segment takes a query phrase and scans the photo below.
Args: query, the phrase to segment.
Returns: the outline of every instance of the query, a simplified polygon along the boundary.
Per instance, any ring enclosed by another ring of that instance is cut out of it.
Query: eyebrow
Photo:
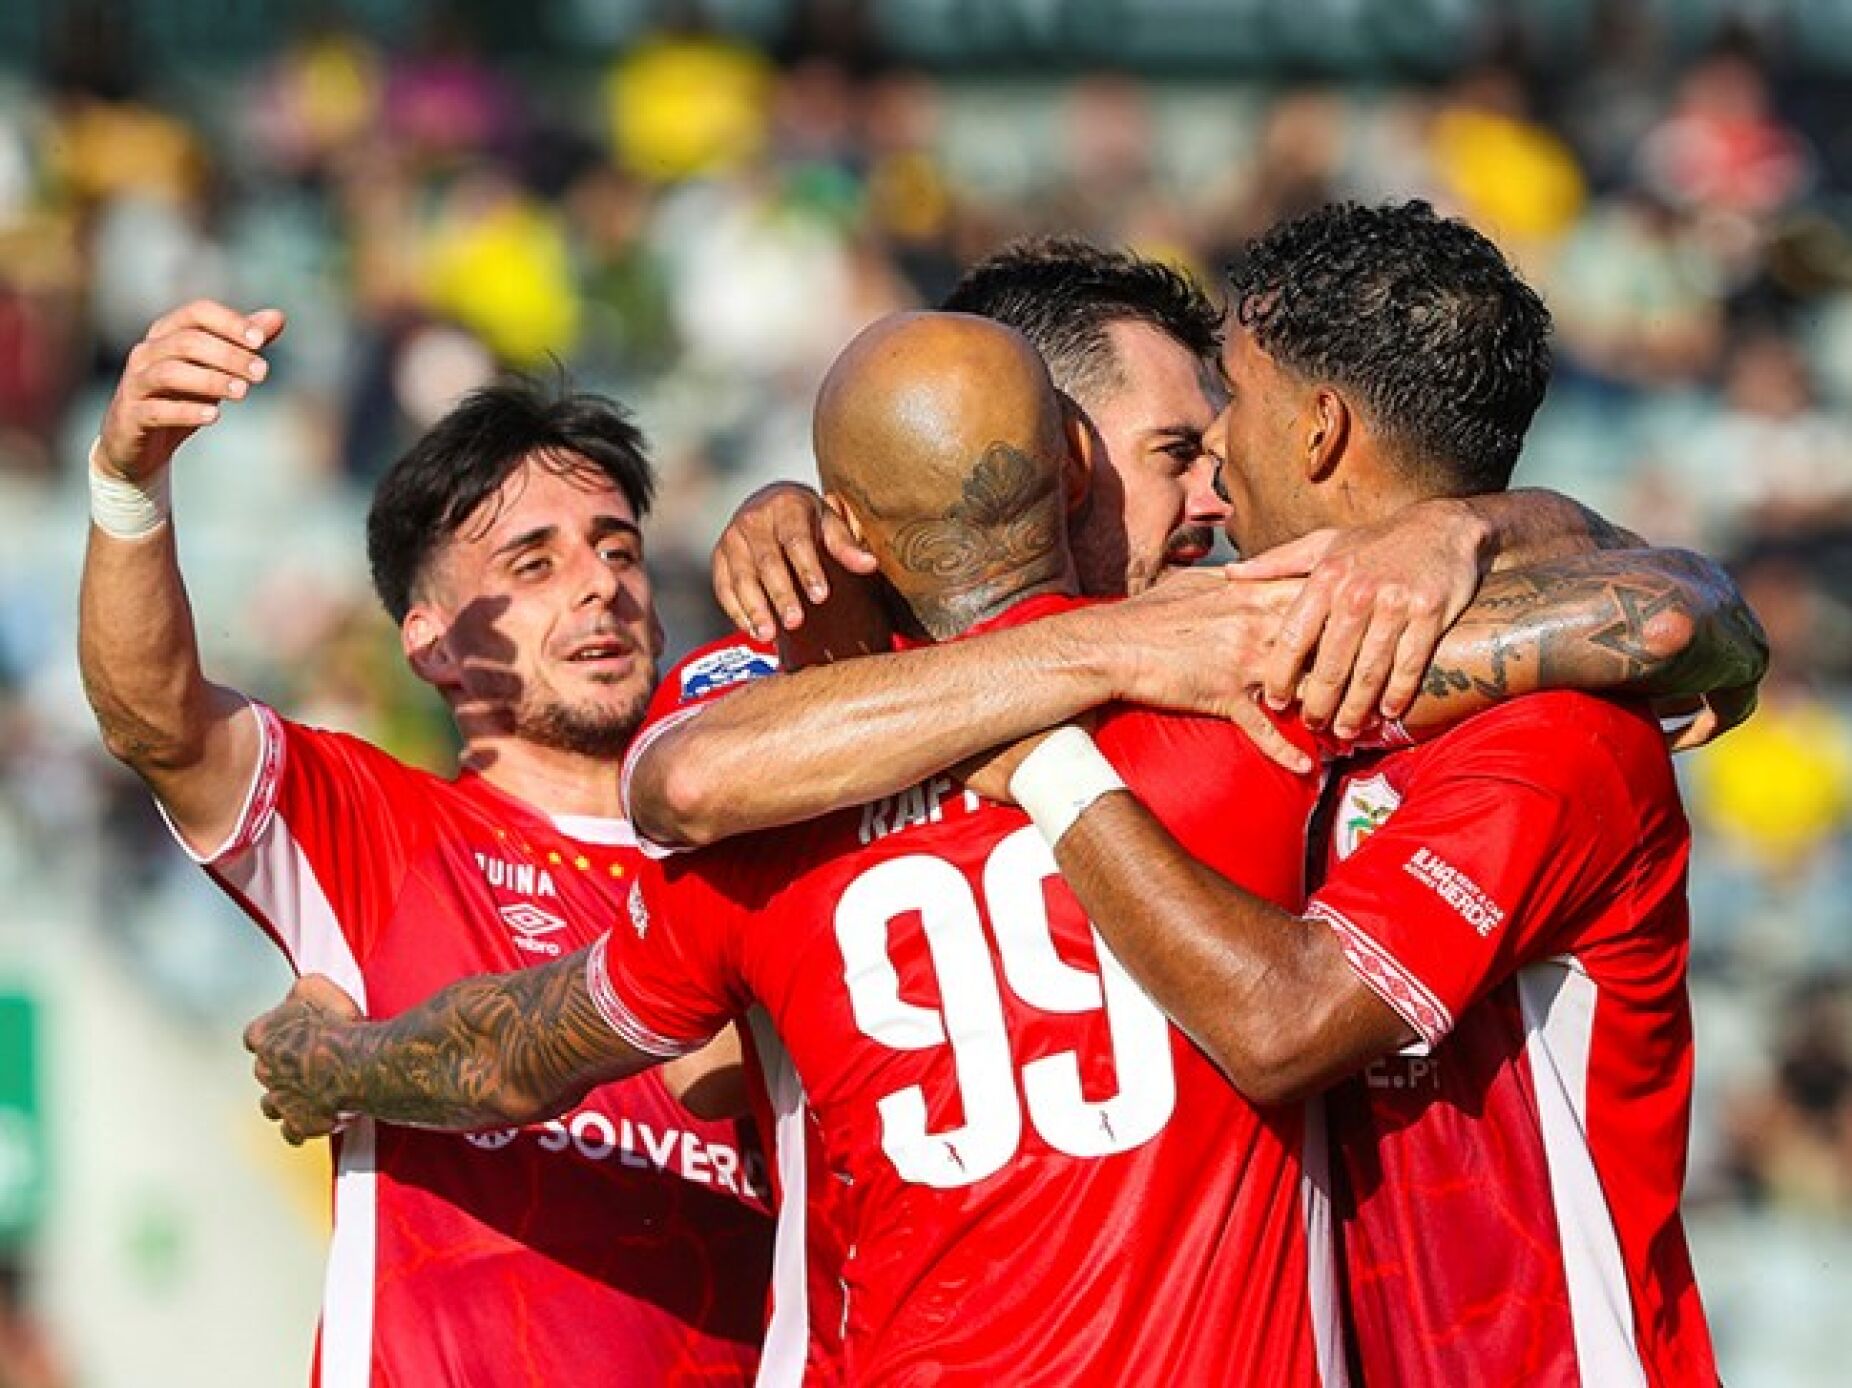
[[[524,532],[497,546],[492,552],[491,557],[498,558],[545,542],[553,538],[557,531],[557,526],[545,525]]]
[[[1168,424],[1152,428],[1146,431],[1146,438],[1153,440],[1168,440],[1200,443],[1204,436],[1206,429],[1180,424]]]
[[[633,522],[614,516],[604,515],[594,519],[591,529],[595,537],[602,538],[614,533],[630,536],[641,539],[642,535],[640,527]]]
[[[558,526],[548,524],[525,531],[498,545],[491,553],[491,558],[500,558],[550,541],[558,534]],[[614,533],[641,538],[641,529],[634,523],[616,516],[599,516],[592,522],[591,529],[594,539],[602,539]]]

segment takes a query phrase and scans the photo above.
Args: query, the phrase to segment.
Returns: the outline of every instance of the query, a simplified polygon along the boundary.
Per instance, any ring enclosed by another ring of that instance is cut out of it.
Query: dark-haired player
[[[644,836],[663,845],[694,846],[892,793],[988,748],[1117,697],[1227,715],[1286,765],[1305,761],[1248,697],[1263,673],[1289,695],[1304,661],[1303,713],[1343,731],[1378,709],[1392,719],[1409,713],[1441,635],[1473,598],[1483,568],[1532,566],[1526,578],[1501,573],[1446,657],[1460,686],[1433,685],[1416,715],[1429,724],[1457,717],[1476,702],[1550,681],[1594,689],[1654,680],[1679,693],[1707,691],[1749,653],[1737,637],[1742,601],[1719,569],[1698,557],[1637,549],[1582,555],[1577,552],[1638,542],[1553,493],[1502,491],[1408,503],[1385,525],[1354,532],[1348,581],[1331,624],[1318,623],[1312,582],[1175,585],[1140,597],[1123,612],[1092,611],[950,647],[763,680],[780,665],[769,641],[731,637],[694,652],[666,678],[626,765],[627,806]],[[1210,486],[1216,460],[1200,439],[1221,404],[1219,313],[1193,282],[1160,263],[1066,238],[1014,243],[969,269],[945,305],[1019,330],[1043,357],[1056,388],[1077,407],[1068,421],[1084,487],[1069,527],[1080,591],[1096,598],[1143,594],[1154,578],[1203,552],[1202,527],[1228,522],[1228,508]],[[714,551],[715,594],[744,631],[802,627],[807,601],[831,619],[830,590],[821,555],[864,573],[872,562],[810,488],[778,483],[742,508]],[[1631,654],[1605,639],[1619,581],[1663,614]],[[1549,590],[1551,602],[1513,609],[1513,588]],[[742,780],[731,769],[748,763],[768,773]]]
[[[1316,891],[1299,914],[1253,896],[1190,855],[1123,787],[1080,730],[1064,729],[1026,759],[1012,782],[1113,951],[1246,1094],[1277,1103],[1325,1088],[1339,1173],[1343,1263],[1356,1356],[1368,1383],[1714,1384],[1717,1374],[1680,1217],[1693,1053],[1686,991],[1688,831],[1658,726],[1643,706],[1566,692],[1536,694],[1482,712],[1421,747],[1359,755],[1340,766],[1314,830]],[[1234,503],[1233,537],[1258,553],[1321,526],[1374,524],[1415,499],[1502,489],[1549,377],[1548,312],[1481,234],[1422,205],[1328,207],[1261,236],[1234,273],[1234,320],[1224,357],[1232,396],[1213,433]],[[1668,613],[1636,586],[1615,585],[1607,645],[1625,652]],[[1547,594],[1518,590],[1512,609],[1535,608]]]
[[[965,794],[943,775],[872,803],[647,874],[613,935],[586,963],[457,985],[412,1014],[366,1024],[315,979],[248,1032],[271,1112],[294,1140],[325,1131],[349,1107],[400,1121],[466,1126],[542,1114],[589,1080],[680,1052],[756,998],[785,1037],[818,1118],[848,1231],[843,1371],[854,1382],[1300,1382],[1341,1379],[1342,1363],[1311,1310],[1324,1283],[1303,1235],[1320,1208],[1298,1185],[1299,1113],[1251,1110],[1125,984],[1012,812]],[[977,627],[1061,623],[1071,576],[1060,543],[1079,468],[1061,469],[1063,419],[1026,344],[978,319],[927,316],[871,329],[838,364],[819,404],[818,456],[836,505],[878,559],[902,630],[941,638]],[[1138,765],[1134,777],[1194,849],[1277,901],[1297,894],[1303,825],[1316,784],[1272,767],[1224,723],[1140,715],[1110,720],[1100,735]]]
[[[1089,479],[1085,497],[1070,521],[1070,541],[1082,592],[1118,595],[1143,591],[1165,570],[1194,564],[1208,553],[1228,511],[1214,484],[1217,460],[1203,448],[1203,435],[1219,408],[1220,313],[1194,281],[1163,263],[1069,238],[1038,238],[1012,244],[968,269],[940,308],[998,320],[1022,333],[1044,358],[1057,389],[1080,407],[1085,424],[1073,440]],[[828,591],[821,550],[860,573],[873,567],[813,489],[793,481],[768,485],[742,508],[713,557],[715,595],[739,629],[768,644],[781,626],[794,629],[803,622],[805,598],[820,603]]]
[[[1300,1114],[1257,1112],[1222,1080],[1100,950],[1022,812],[965,795],[944,777],[920,790],[920,811],[875,804],[646,871],[616,927],[585,959],[458,985],[396,1020],[359,1023],[313,979],[249,1032],[270,1111],[298,1141],[351,1108],[392,1120],[463,1126],[543,1115],[586,1083],[698,1047],[750,1002],[766,1008],[802,1076],[845,1228],[842,1378],[851,1384],[1248,1384],[1290,1388],[1343,1378],[1331,1338],[1317,1339],[1299,1174]],[[1077,605],[1063,522],[1075,481],[1062,410],[1036,352],[1016,333],[972,316],[898,315],[865,331],[834,365],[816,407],[819,472],[892,586],[895,621],[917,639],[1022,623]],[[1285,901],[1298,891],[1297,840],[1311,785],[1269,763],[1227,722],[1135,713],[1112,727],[1181,834],[1251,885]],[[1239,805],[1267,805],[1272,829],[1237,838],[1220,830]],[[1207,760],[1230,768],[1224,784],[1195,793],[1188,772]]]
[[[356,739],[303,726],[208,681],[202,672],[166,506],[167,468],[178,445],[267,375],[262,349],[283,329],[282,315],[199,302],[161,319],[133,352],[92,456],[95,519],[83,574],[81,666],[107,747],[148,782],[181,843],[285,952],[295,970],[329,975],[371,1016],[391,1016],[457,979],[569,956],[619,914],[639,860],[612,771],[649,700],[660,642],[640,529],[654,485],[641,438],[620,410],[593,397],[550,398],[514,385],[476,393],[425,435],[382,479],[368,522],[373,579],[416,673],[446,699],[464,744],[456,778],[431,777]],[[726,1054],[591,1092],[546,1127],[465,1137],[356,1123],[337,1139],[334,1224],[316,1372],[323,1386],[747,1383],[756,1363],[771,1242],[759,1159],[738,1124],[695,1118],[674,1095],[725,1082]]]

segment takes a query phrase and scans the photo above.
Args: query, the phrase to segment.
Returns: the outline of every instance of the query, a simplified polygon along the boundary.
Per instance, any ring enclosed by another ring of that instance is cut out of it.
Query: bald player
[[[962,791],[943,775],[887,800],[659,865],[638,880],[621,923],[622,942],[516,975],[468,980],[389,1022],[365,1023],[321,980],[307,980],[248,1032],[269,1113],[292,1142],[328,1132],[343,1112],[455,1129],[528,1123],[555,1111],[589,1086],[695,1049],[753,1002],[765,1007],[791,1054],[821,1129],[825,1162],[848,1196],[844,1376],[850,1381],[1320,1384],[1342,1380],[1307,1251],[1300,1111],[1251,1108],[1173,1028],[1102,947],[1024,814]],[[879,561],[884,598],[896,630],[936,641],[1077,607],[1064,523],[1078,490],[1066,416],[1039,358],[1013,330],[963,315],[918,314],[885,319],[856,340],[833,368],[817,404],[815,449],[829,502]],[[1310,784],[1268,761],[1223,721],[1109,711],[1096,734],[1168,829],[1221,871],[1270,901],[1295,902]],[[1237,812],[1255,827],[1241,836],[1225,832]]]

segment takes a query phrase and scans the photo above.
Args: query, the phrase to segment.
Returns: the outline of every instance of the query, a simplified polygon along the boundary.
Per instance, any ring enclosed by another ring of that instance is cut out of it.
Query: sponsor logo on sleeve
[[[627,902],[629,918],[638,938],[642,939],[646,937],[650,922],[648,909],[642,893],[641,883],[633,883]]]
[[[1422,846],[1404,863],[1404,870],[1433,891],[1465,920],[1482,937],[1488,936],[1504,920],[1504,912],[1472,878],[1428,848]]]
[[[702,697],[721,689],[775,674],[779,668],[776,655],[745,645],[735,645],[711,652],[688,663],[680,672],[681,699],[685,701]]]
[[[1391,785],[1386,775],[1380,774],[1352,782],[1346,786],[1337,811],[1335,827],[1335,850],[1338,860],[1346,859],[1371,835],[1385,823],[1401,802],[1401,798]]]

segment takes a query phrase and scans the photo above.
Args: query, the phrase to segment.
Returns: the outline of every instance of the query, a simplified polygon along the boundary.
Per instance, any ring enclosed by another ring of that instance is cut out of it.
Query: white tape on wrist
[[[93,523],[105,533],[122,540],[140,539],[160,529],[171,517],[170,469],[165,466],[139,483],[115,475],[100,458],[100,438],[92,443],[89,453],[88,475]]]
[[[1055,732],[1025,758],[1010,780],[1010,793],[1029,816],[1050,847],[1054,847],[1082,813],[1100,797],[1112,791],[1126,789],[1124,782],[1084,729],[1067,726]]]

